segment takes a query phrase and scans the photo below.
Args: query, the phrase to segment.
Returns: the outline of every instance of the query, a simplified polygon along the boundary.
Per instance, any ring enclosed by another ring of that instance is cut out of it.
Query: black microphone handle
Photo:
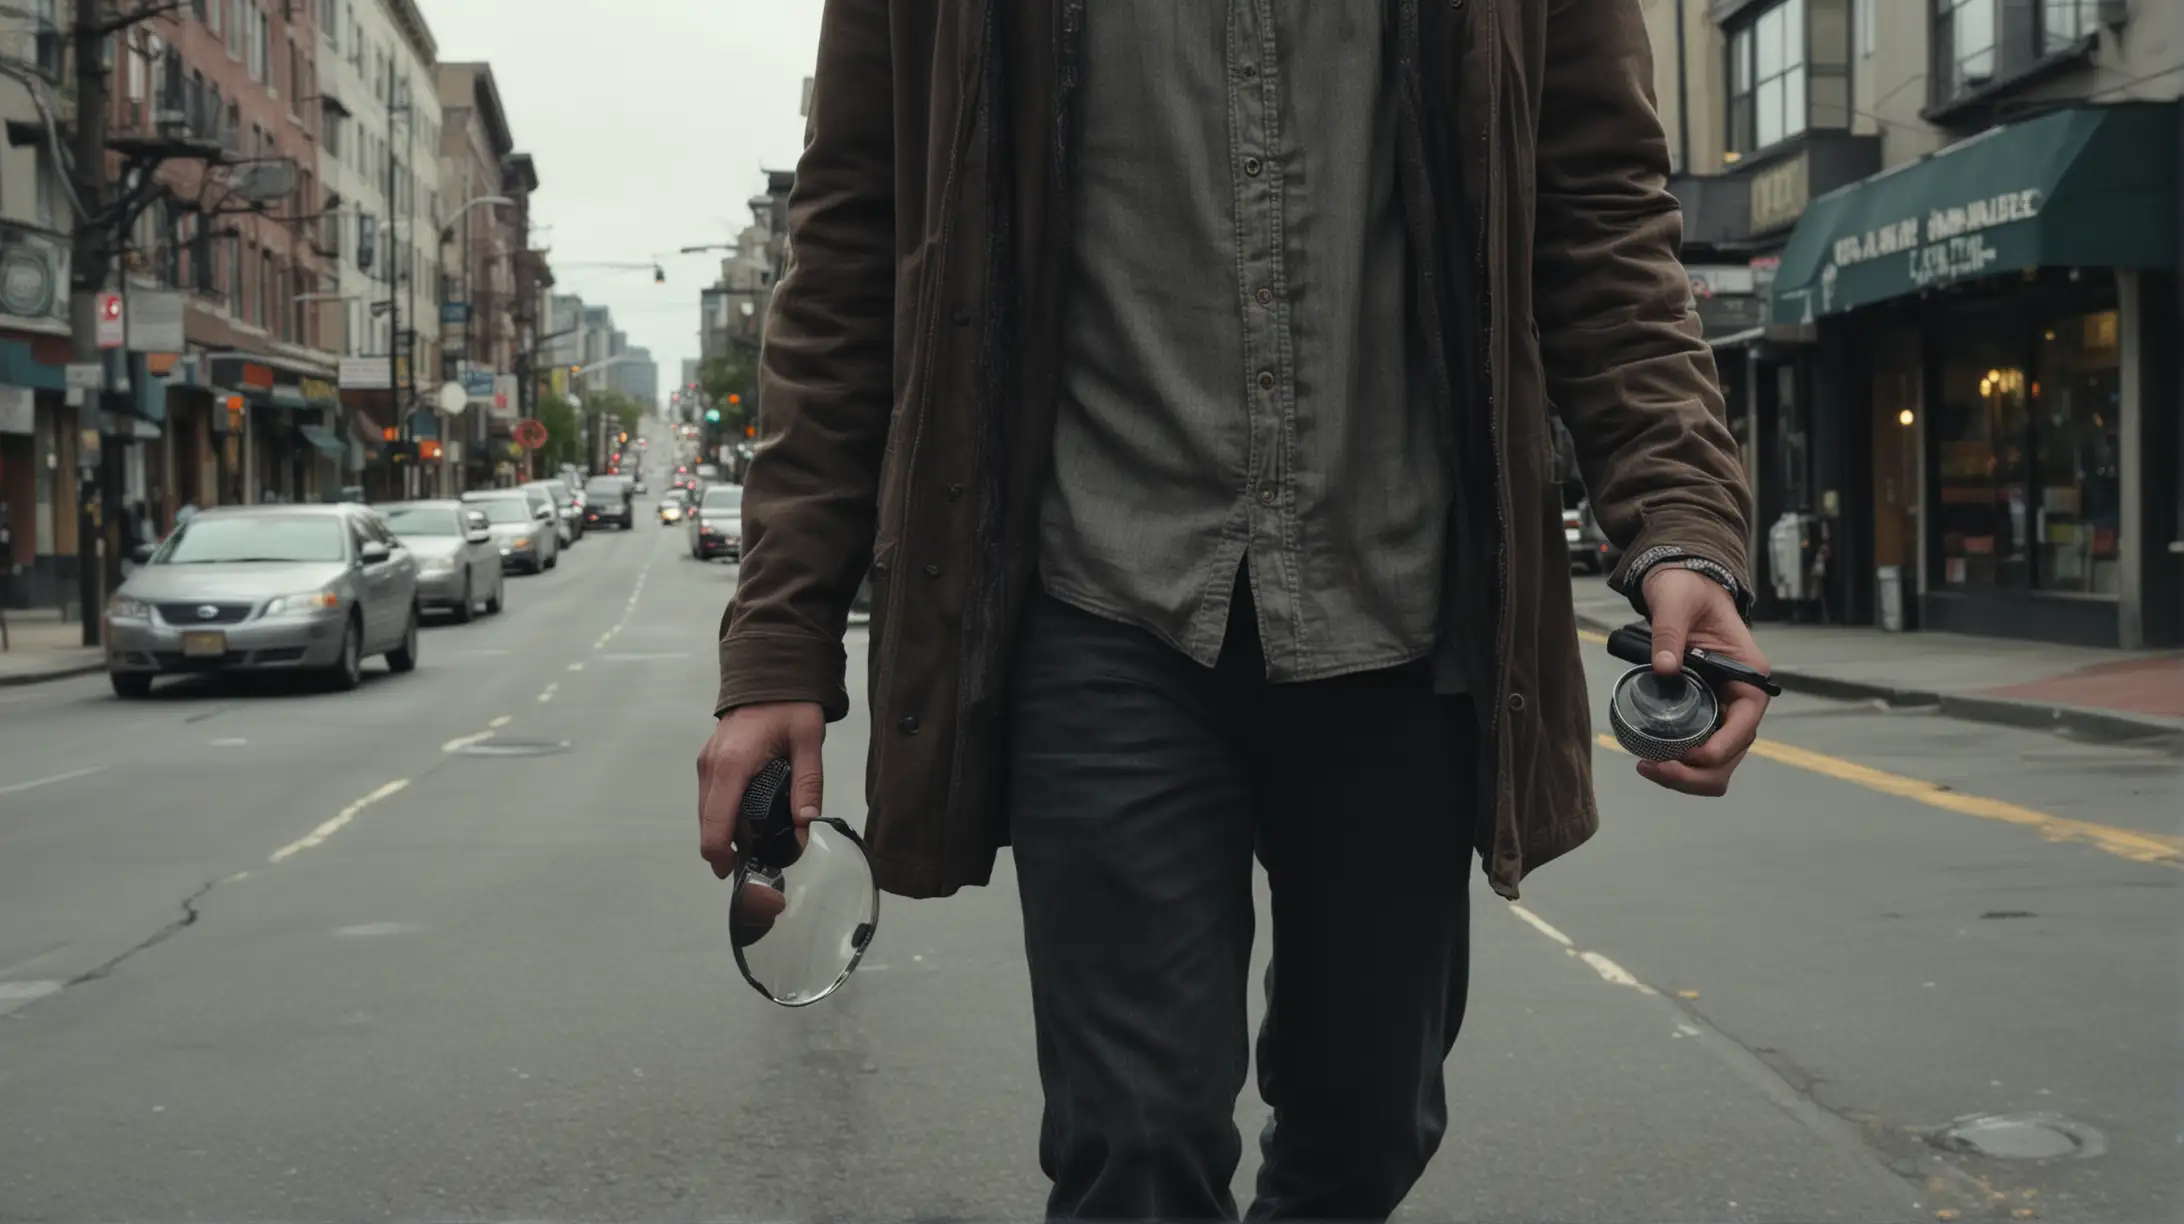
[[[1652,638],[1650,626],[1647,622],[1636,622],[1614,630],[1608,637],[1607,648],[1611,656],[1634,665],[1643,666],[1650,665],[1652,658]]]

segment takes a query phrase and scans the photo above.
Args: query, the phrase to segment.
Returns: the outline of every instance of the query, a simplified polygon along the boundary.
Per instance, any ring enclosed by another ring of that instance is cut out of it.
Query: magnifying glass
[[[808,1006],[836,992],[856,970],[876,931],[880,898],[865,845],[857,833],[839,818],[821,817],[799,829],[790,806],[791,767],[785,759],[769,760],[747,786],[739,812],[744,855],[733,876],[729,923],[731,943],[741,975],[768,1000],[787,1007]]]
[[[1693,645],[1685,651],[1682,672],[1662,677],[1650,667],[1651,629],[1643,622],[1619,628],[1610,635],[1607,648],[1612,656],[1637,665],[1617,680],[1609,704],[1609,723],[1618,743],[1635,757],[1656,762],[1676,760],[1703,743],[1717,731],[1724,715],[1717,691],[1732,683],[1750,684],[1771,696],[1781,696],[1781,687],[1768,675],[1739,661]]]

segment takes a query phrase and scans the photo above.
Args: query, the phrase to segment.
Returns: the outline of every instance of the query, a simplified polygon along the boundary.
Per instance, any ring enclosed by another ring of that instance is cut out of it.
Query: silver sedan
[[[384,653],[393,672],[412,671],[418,660],[417,562],[375,511],[363,505],[222,507],[200,512],[144,557],[142,565],[115,593],[106,607],[105,658],[113,690],[123,698],[143,697],[160,674],[244,670],[316,671],[338,690],[357,687],[363,658]]]
[[[504,605],[505,571],[488,516],[481,508],[450,499],[389,503],[378,507],[397,536],[419,561],[419,603],[425,610],[451,612],[457,622],[470,622],[481,605],[487,613],[498,613]]]

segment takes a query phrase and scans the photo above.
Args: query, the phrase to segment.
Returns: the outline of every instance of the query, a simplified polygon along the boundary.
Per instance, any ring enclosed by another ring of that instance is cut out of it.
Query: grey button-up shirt
[[[1087,611],[1142,627],[1208,667],[1219,658],[1239,566],[1248,565],[1270,680],[1303,681],[1405,663],[1434,653],[1452,472],[1409,305],[1413,279],[1396,179],[1397,101],[1380,0],[1103,0],[1087,6],[1071,270],[1052,482],[1042,508],[1042,576],[1048,592]]]

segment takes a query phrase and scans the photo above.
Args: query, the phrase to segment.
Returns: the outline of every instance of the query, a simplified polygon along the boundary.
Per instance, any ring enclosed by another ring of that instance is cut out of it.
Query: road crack
[[[209,880],[182,900],[179,915],[144,939],[101,964],[65,981],[62,986],[63,990],[106,978],[122,964],[171,938],[183,930],[195,925],[202,916],[200,902],[219,885],[236,877],[230,876]]]

